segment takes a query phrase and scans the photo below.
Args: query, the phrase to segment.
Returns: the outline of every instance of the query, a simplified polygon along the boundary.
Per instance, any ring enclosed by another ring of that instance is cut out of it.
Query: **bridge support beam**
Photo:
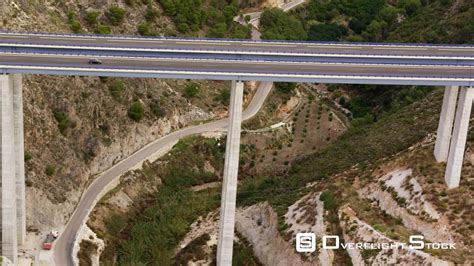
[[[232,81],[231,95],[229,112],[225,159],[223,179],[220,215],[220,220],[217,255],[217,265],[222,266],[232,265],[232,259],[234,235],[235,215],[237,184],[239,161],[240,139],[242,112],[243,83],[239,81]]]
[[[464,155],[468,131],[469,129],[469,123],[474,96],[474,88],[464,87],[460,89],[457,109],[454,124],[454,128],[451,139],[445,175],[445,180],[449,189],[454,188],[459,186]]]
[[[16,166],[15,159],[15,149],[14,145],[15,141],[14,133],[13,104],[13,86],[12,78],[7,75],[0,75],[0,113],[1,157],[0,166],[1,172],[1,194],[2,236],[2,255],[6,257],[16,265],[17,259],[17,202],[16,193],[15,170]]]
[[[456,104],[458,96],[459,88],[458,86],[451,86],[445,88],[443,101],[441,113],[438,126],[437,135],[434,153],[437,162],[446,162],[448,157],[448,153],[450,144],[456,108]]]
[[[13,108],[14,130],[15,160],[15,167],[16,171],[15,176],[16,183],[17,215],[17,230],[18,244],[23,244],[26,237],[26,207],[25,202],[26,198],[25,191],[25,179],[24,156],[24,135],[23,112],[22,82],[22,78],[21,74],[12,74],[10,78],[13,88]]]

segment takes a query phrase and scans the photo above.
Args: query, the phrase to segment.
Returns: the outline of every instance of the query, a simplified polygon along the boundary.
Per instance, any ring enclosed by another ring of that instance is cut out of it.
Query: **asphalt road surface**
[[[468,66],[446,65],[416,65],[394,64],[367,64],[353,63],[349,64],[333,63],[306,62],[302,63],[286,62],[247,61],[221,60],[208,60],[152,58],[120,57],[99,57],[103,65],[90,65],[88,57],[84,56],[23,54],[0,54],[0,65],[15,66],[28,66],[32,68],[57,67],[63,70],[76,67],[87,69],[111,69],[134,70],[154,70],[177,71],[206,72],[221,73],[284,74],[354,76],[377,76],[384,77],[388,76],[413,77],[429,77],[474,78],[474,65]]]
[[[222,51],[223,53],[238,52],[270,52],[278,54],[306,53],[311,54],[343,54],[366,55],[398,55],[405,56],[412,55],[425,56],[474,57],[474,46],[470,45],[438,45],[373,43],[352,43],[318,42],[295,42],[248,40],[227,40],[159,38],[117,36],[73,35],[34,34],[18,33],[0,33],[0,47],[10,47],[29,46],[34,47],[57,46],[65,46],[65,48],[75,46],[85,46],[89,48],[103,48],[116,49],[118,48],[168,50],[174,49],[204,51]]]
[[[95,205],[94,203],[104,187],[105,187],[115,179],[130,169],[162,148],[171,144],[184,137],[205,132],[210,132],[226,128],[228,122],[227,118],[216,121],[200,125],[192,126],[179,130],[154,141],[118,163],[102,173],[87,189],[83,194],[71,218],[64,231],[54,245],[54,260],[56,265],[61,266],[74,266],[71,255],[73,251],[76,235]],[[259,111],[271,89],[273,83],[269,82],[262,82],[251,101],[243,113],[242,119],[248,119],[252,117]]]

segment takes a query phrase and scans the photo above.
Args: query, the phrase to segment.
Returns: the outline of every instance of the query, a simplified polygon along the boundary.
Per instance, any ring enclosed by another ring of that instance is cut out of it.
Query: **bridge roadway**
[[[265,54],[288,54],[305,56],[309,55],[324,54],[332,56],[346,56],[364,55],[374,57],[391,57],[395,56],[408,57],[425,57],[464,58],[474,59],[474,45],[433,45],[411,44],[369,43],[304,42],[268,41],[219,39],[159,38],[128,36],[90,35],[23,33],[10,33],[0,32],[0,46],[7,47],[13,46],[18,47],[62,47],[66,48],[79,47],[86,49],[98,49],[102,50],[119,48],[146,51],[170,51],[175,50],[199,52],[205,53],[214,52],[247,54],[252,53],[260,55]]]
[[[474,46],[462,45],[369,44],[357,43],[327,43],[266,41],[156,38],[113,36],[41,34],[0,33],[0,70],[5,74],[16,73],[144,77],[231,80],[239,80],[346,83],[383,84],[446,85],[471,86],[474,82]],[[103,65],[88,65],[90,57],[102,59]]]

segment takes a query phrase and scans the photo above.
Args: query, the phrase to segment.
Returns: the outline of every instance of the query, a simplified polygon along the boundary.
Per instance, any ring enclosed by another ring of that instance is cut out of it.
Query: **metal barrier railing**
[[[437,48],[441,47],[474,48],[474,45],[462,44],[431,44],[409,43],[387,43],[365,42],[335,42],[313,41],[299,41],[277,40],[262,40],[240,39],[212,38],[179,37],[147,36],[132,36],[116,35],[112,34],[108,35],[87,33],[89,34],[82,33],[78,34],[66,33],[31,32],[24,32],[0,31],[0,34],[35,36],[46,36],[69,37],[90,37],[108,39],[145,39],[168,40],[200,41],[236,42],[259,43],[276,43],[299,44],[303,44],[308,45],[312,44],[327,45],[350,45],[373,46],[402,46],[406,47],[410,46],[415,47],[433,47]]]

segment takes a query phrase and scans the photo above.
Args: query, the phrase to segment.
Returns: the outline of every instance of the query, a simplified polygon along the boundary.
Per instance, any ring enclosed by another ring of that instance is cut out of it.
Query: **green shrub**
[[[323,191],[320,196],[320,200],[324,202],[324,208],[327,210],[335,210],[336,208],[336,203],[334,198],[332,194],[328,191]]]
[[[401,0],[399,1],[398,2],[398,6],[405,9],[406,13],[409,15],[411,15],[415,13],[421,6],[421,1],[419,0]]]
[[[141,120],[143,118],[144,114],[144,108],[143,104],[140,101],[136,101],[132,103],[128,111],[128,116],[133,120],[137,122]]]
[[[359,34],[363,32],[366,29],[367,25],[363,22],[357,19],[351,19],[348,24],[349,28],[357,34]]]
[[[142,36],[154,36],[158,35],[156,33],[151,31],[150,26],[150,24],[145,22],[138,25],[137,29],[138,33]]]
[[[221,90],[219,96],[218,94],[217,98],[223,105],[229,105],[230,101],[230,89],[224,88],[226,89]]]
[[[77,21],[73,21],[71,22],[70,23],[70,28],[74,33],[78,33],[82,32],[82,28],[79,22]]]
[[[27,179],[25,181],[25,185],[28,187],[32,187],[33,186],[33,182],[31,180]]]
[[[166,116],[166,109],[162,108],[159,103],[159,101],[155,100],[150,103],[150,108],[152,112],[156,117],[161,118],[165,116]]]
[[[85,19],[88,24],[92,26],[96,25],[98,21],[97,22],[98,15],[99,17],[99,12],[95,11],[91,11],[86,14]]]
[[[184,97],[188,99],[194,98],[198,94],[200,90],[200,86],[198,84],[194,83],[191,83],[187,85],[183,94]]]
[[[334,24],[314,24],[309,28],[308,35],[308,40],[317,41],[335,41],[340,40],[340,38],[347,34],[347,29],[343,26],[338,25]]]
[[[125,4],[129,6],[134,6],[136,1],[134,0],[125,0]]]
[[[45,171],[46,175],[50,176],[54,175],[54,174],[56,170],[56,169],[54,165],[48,164],[46,167]]]
[[[70,126],[70,121],[68,116],[67,113],[59,109],[55,109],[54,111],[53,109],[53,114],[58,124],[58,127],[61,133],[64,134],[66,129]]]
[[[82,30],[82,28],[80,24],[76,19],[76,15],[74,11],[69,11],[67,15],[68,19],[68,23],[70,27],[71,30],[75,33],[80,33]]]
[[[113,98],[117,101],[123,100],[122,99],[122,95],[125,89],[123,82],[120,80],[113,80],[109,85],[109,90]]]
[[[106,12],[107,17],[111,23],[112,25],[116,26],[120,25],[123,21],[125,17],[126,11],[118,6],[116,5],[112,5],[114,6],[109,7],[107,14]]]
[[[302,40],[306,39],[306,33],[302,24],[300,20],[278,8],[274,8],[270,9],[266,9],[263,13],[262,12],[260,25],[262,32],[261,39],[288,40]]]
[[[284,94],[288,94],[292,92],[296,87],[296,83],[288,82],[276,82],[275,84],[275,88],[278,93]]]
[[[26,162],[31,160],[32,158],[32,157],[31,153],[27,152],[25,152],[24,157],[24,161]]]
[[[159,16],[159,11],[155,9],[150,6],[147,7],[147,8],[145,17],[148,22],[152,22],[153,21]]]
[[[98,34],[102,34],[106,35],[107,34],[111,34],[111,28],[109,26],[103,25],[98,25],[95,30],[94,33]]]

